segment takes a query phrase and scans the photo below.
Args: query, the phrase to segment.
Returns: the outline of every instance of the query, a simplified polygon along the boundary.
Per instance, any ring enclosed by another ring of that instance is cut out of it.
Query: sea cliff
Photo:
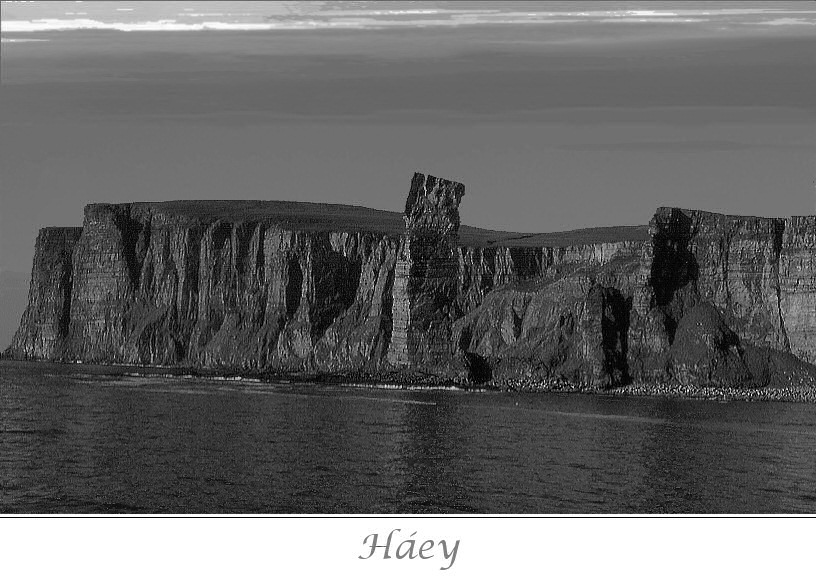
[[[28,306],[6,356],[15,358],[166,366],[407,381],[415,379],[526,389],[568,386],[591,389],[630,388],[639,383],[673,384],[683,388],[778,389],[816,386],[816,216],[780,218],[738,217],[674,208],[659,208],[648,226],[588,230],[558,234],[524,235],[460,227],[458,207],[466,192],[462,184],[417,173],[413,177],[404,215],[349,206],[257,201],[199,201],[87,205],[82,228],[45,228],[37,237]]]

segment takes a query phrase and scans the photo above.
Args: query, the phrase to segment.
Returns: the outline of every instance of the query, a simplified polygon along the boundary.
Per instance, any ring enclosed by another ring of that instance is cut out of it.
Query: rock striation
[[[45,359],[63,359],[66,354],[65,347],[70,323],[71,303],[73,281],[72,257],[74,249],[82,233],[82,228],[66,228],[48,227],[39,231],[35,247],[35,253],[27,305],[18,330],[14,336],[10,351],[19,357]]]
[[[15,358],[213,368],[234,371],[285,372],[392,379],[401,375],[512,387],[567,383],[598,389],[642,382],[676,383],[686,387],[770,388],[816,385],[816,217],[770,218],[738,217],[674,208],[658,208],[648,227],[526,236],[461,227],[458,209],[464,195],[463,184],[418,173],[413,177],[403,215],[354,207],[281,202],[177,202],[87,205],[82,228],[45,228],[37,238],[28,306],[7,355]]]
[[[406,230],[401,240],[400,253],[395,268],[392,299],[393,307],[391,342],[388,357],[390,363],[396,365],[444,367],[451,357],[451,330],[459,280],[458,233],[460,222],[458,208],[464,193],[464,185],[415,172],[406,204],[405,219]]]

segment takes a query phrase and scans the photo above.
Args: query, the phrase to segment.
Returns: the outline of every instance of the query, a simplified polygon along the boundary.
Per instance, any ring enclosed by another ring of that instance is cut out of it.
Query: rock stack
[[[388,361],[395,365],[418,365],[439,366],[451,358],[451,330],[459,281],[458,232],[460,222],[458,208],[466,187],[459,183],[416,172],[413,177],[404,215],[406,227],[396,265],[393,290],[393,325]]]

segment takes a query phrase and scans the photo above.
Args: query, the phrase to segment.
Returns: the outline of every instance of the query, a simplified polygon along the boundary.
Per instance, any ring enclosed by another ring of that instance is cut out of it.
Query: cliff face
[[[569,243],[460,228],[458,208],[465,191],[461,184],[418,174],[413,179],[402,223],[398,215],[358,208],[287,203],[143,203],[87,206],[82,229],[44,229],[38,237],[28,307],[7,355],[26,358],[332,373],[362,372],[377,376],[399,371],[419,371],[462,381],[502,383],[567,381],[601,387],[651,380],[707,385],[775,386],[816,382],[816,298],[816,217],[773,219],[728,216],[676,209],[658,209],[645,235],[630,230],[621,235],[593,232],[584,243],[579,232],[562,235]]]
[[[640,348],[640,361],[650,370],[660,366],[669,343],[676,351],[682,344],[675,344],[675,335],[686,314],[701,305],[712,305],[737,340],[739,350],[749,347],[792,354],[809,363],[814,363],[813,317],[815,309],[814,281],[816,274],[813,258],[815,250],[813,217],[771,219],[751,217],[732,217],[696,211],[660,208],[650,224],[652,242],[645,247],[641,276],[647,280],[635,292],[631,338]]]
[[[470,361],[470,366],[480,368],[481,378],[501,381],[562,379],[599,385],[614,385],[628,381],[627,356],[627,331],[631,297],[639,271],[639,260],[644,244],[637,241],[526,251],[521,261],[525,266],[515,268],[509,282],[490,291],[479,304],[455,323],[456,342]]]
[[[460,345],[486,377],[496,380],[533,380],[562,379],[598,386],[612,386],[631,381],[677,381],[684,384],[778,386],[813,382],[816,368],[796,361],[814,362],[814,297],[814,222],[813,218],[771,219],[736,217],[675,209],[659,209],[650,224],[650,240],[642,244],[620,243],[558,250],[572,259],[541,259],[536,251],[530,260],[534,282],[509,284],[491,291],[481,305],[456,322]]]
[[[781,243],[779,270],[780,276],[780,292],[779,299],[782,322],[792,353],[812,364],[816,364],[816,215],[806,217],[795,217],[786,220]]]
[[[180,364],[251,369],[269,368],[338,370],[378,364],[387,348],[391,322],[391,289],[399,239],[367,233],[286,230],[275,222],[206,220],[164,213],[149,205],[91,205],[86,208],[82,234],[74,247],[69,318],[61,358],[87,361],[169,365]],[[52,358],[53,352],[29,347],[25,356]],[[21,336],[29,333],[24,320]]]
[[[35,253],[27,307],[24,313],[19,327],[13,338],[9,351],[20,357],[51,359],[59,359],[64,356],[66,339],[70,320],[70,310],[72,290],[72,256],[74,248],[82,233],[82,228],[59,228],[49,227],[41,230],[36,240]]]

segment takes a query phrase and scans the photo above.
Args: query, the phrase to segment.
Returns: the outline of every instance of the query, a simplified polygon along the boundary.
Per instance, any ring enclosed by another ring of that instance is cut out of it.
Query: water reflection
[[[647,428],[647,440],[640,453],[640,459],[647,472],[638,490],[641,499],[635,504],[638,511],[685,513],[776,513],[798,511],[813,511],[811,507],[793,500],[790,482],[807,472],[811,490],[816,456],[811,449],[792,442],[790,430],[780,423],[782,415],[810,409],[790,404],[760,404],[743,402],[696,404],[673,401],[664,401],[654,405],[653,415],[664,418],[667,422]],[[810,438],[810,444],[816,441],[811,432],[793,433],[793,438]]]
[[[360,390],[302,385],[227,384],[209,381],[105,376],[88,368],[0,362],[0,510],[7,512],[532,513],[622,513],[675,512],[715,513],[816,512],[816,405],[774,403],[719,403],[570,395],[465,394],[461,392]]]
[[[407,432],[406,439],[400,448],[400,456],[403,478],[398,495],[397,513],[473,513],[479,511],[474,500],[474,493],[467,485],[473,477],[466,459],[472,443],[479,443],[479,433],[470,428],[461,415],[461,407],[455,395],[438,392],[422,396],[433,404],[409,405],[404,415],[404,422]]]

